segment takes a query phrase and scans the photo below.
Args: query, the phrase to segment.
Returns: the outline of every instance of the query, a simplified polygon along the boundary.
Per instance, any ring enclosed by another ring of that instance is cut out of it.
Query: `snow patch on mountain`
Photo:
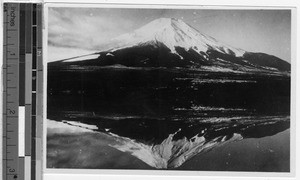
[[[133,32],[122,35],[112,40],[117,48],[113,48],[109,51],[113,52],[123,48],[136,46],[143,45],[149,45],[157,46],[158,42],[163,44],[170,49],[171,52],[180,56],[177,52],[175,48],[180,46],[186,50],[192,49],[199,53],[200,51],[205,52],[210,49],[215,50],[222,53],[229,54],[233,54],[233,52],[235,56],[242,56],[245,52],[244,50],[231,47],[223,43],[219,42],[213,38],[209,36],[203,34],[198,31],[182,21],[182,20],[171,18],[161,18],[153,21],[138,29]]]
[[[71,60],[72,58],[74,62],[75,61],[87,60],[93,57],[88,57],[88,55],[91,55],[95,54],[96,51],[97,50],[89,50],[76,48],[66,47],[58,47],[49,45],[47,49],[48,52],[47,53],[48,57],[47,62],[52,62],[61,60],[65,60],[70,59],[69,62],[73,61]],[[78,58],[78,57],[82,57],[83,58]],[[95,58],[96,56],[94,55],[94,56]]]
[[[86,55],[75,57],[68,59],[62,61],[64,62],[73,62],[87,60],[97,59],[99,56],[99,54],[89,54],[87,55]]]

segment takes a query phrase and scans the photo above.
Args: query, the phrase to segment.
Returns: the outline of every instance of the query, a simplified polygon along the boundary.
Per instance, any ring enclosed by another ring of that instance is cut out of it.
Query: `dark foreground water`
[[[47,143],[47,167],[52,168],[145,169],[217,170],[250,171],[289,171],[289,149],[290,105],[290,77],[276,74],[260,73],[214,72],[183,69],[147,68],[149,69],[116,67],[73,69],[48,69],[48,83],[47,116],[49,120]],[[243,163],[255,159],[255,164]],[[207,166],[203,165],[203,161],[208,161]]]

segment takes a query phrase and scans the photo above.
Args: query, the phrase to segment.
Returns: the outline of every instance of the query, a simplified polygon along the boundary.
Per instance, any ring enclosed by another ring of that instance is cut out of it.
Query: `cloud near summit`
[[[131,26],[132,21],[125,19],[118,19],[118,22],[115,22],[117,18],[113,18],[108,15],[104,16],[93,12],[90,8],[85,10],[81,9],[69,11],[67,8],[49,8],[48,44],[52,46],[67,47],[71,47],[87,49],[96,49],[103,44],[115,37],[116,34],[121,34],[129,29],[125,29]]]

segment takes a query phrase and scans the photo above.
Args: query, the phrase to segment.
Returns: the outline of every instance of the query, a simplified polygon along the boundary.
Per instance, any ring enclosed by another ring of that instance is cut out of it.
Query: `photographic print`
[[[209,9],[178,7],[174,8],[102,7],[78,7],[48,7],[47,117],[46,167],[52,169],[103,169],[219,171],[275,172],[290,172],[290,125],[291,79],[291,9]]]

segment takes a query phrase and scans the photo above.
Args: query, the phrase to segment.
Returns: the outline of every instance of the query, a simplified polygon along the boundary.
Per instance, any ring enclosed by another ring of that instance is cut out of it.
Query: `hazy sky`
[[[49,34],[48,39],[49,45],[58,47],[75,47],[99,51],[98,47],[112,39],[122,34],[130,32],[150,22],[155,19],[163,17],[170,18],[176,18],[181,19],[198,30],[202,33],[209,35],[220,41],[230,45],[234,47],[241,48],[247,51],[256,52],[264,52],[278,57],[289,62],[291,57],[291,14],[289,10],[219,10],[187,9],[183,10],[177,9],[136,9],[92,8],[59,8],[49,8]]]

